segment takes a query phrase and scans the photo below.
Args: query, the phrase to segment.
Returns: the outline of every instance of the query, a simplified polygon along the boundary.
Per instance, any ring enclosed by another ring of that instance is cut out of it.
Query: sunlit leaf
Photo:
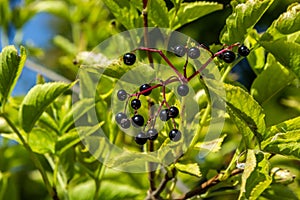
[[[156,25],[159,27],[164,28],[168,28],[169,26],[169,19],[168,10],[166,4],[167,3],[163,0],[152,0],[148,1],[148,8],[147,6],[149,19],[150,20]]]
[[[244,172],[243,171],[242,178],[241,189],[240,193],[239,200],[243,199],[247,199],[252,200],[257,199],[263,192],[272,182],[272,178],[269,174],[270,170],[270,164],[268,160],[268,155],[260,151],[252,150],[248,150],[247,155]]]
[[[176,169],[184,173],[186,173],[200,178],[201,176],[202,178],[201,170],[200,172],[200,167],[198,163],[186,163],[182,164],[180,163],[176,163],[175,165]]]
[[[42,154],[49,153],[54,153],[55,151],[55,145],[56,139],[54,135],[54,134],[47,130],[39,128],[37,128],[32,130],[28,137],[28,143],[31,148],[34,152]]]
[[[243,42],[249,30],[253,28],[267,10],[270,7],[274,0],[250,0],[252,1],[247,1],[244,3],[236,4],[238,5],[233,8],[233,12],[226,20],[226,24],[222,31],[221,35],[220,36],[220,41],[225,44],[231,44],[237,42]]]
[[[271,137],[267,140],[262,142],[262,144],[264,151],[272,153],[284,155],[289,156],[293,156],[299,159],[300,157],[300,130],[296,130],[294,131],[290,131],[283,133],[278,133]]]
[[[33,127],[35,123],[50,104],[59,96],[69,89],[74,84],[69,84],[58,82],[52,82],[50,83],[40,84],[33,87],[24,98],[19,111],[19,118],[21,122],[22,127],[26,132],[30,132]]]
[[[188,23],[198,19],[199,18],[209,14],[215,11],[220,10],[224,7],[222,6],[224,5],[213,2],[197,1],[198,2],[182,3],[181,2],[179,9],[175,8],[175,7],[170,10],[169,15],[170,16],[171,16],[170,24],[170,28],[174,30],[175,30]]]
[[[26,52],[25,48],[21,46],[20,51],[20,55],[18,55],[18,53],[17,49],[13,46],[8,46],[4,48],[0,54],[0,100],[3,104],[3,101],[7,101],[7,99],[10,95],[23,69],[26,58]]]

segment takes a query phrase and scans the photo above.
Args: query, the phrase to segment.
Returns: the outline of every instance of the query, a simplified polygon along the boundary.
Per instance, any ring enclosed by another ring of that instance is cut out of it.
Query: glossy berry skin
[[[139,89],[140,91],[141,92],[146,90],[152,87],[148,84],[144,84],[142,85],[141,85]],[[141,93],[145,96],[146,96],[150,94],[152,90],[151,88],[150,90],[148,90],[147,92]]]
[[[177,91],[180,96],[186,96],[189,92],[189,88],[186,84],[182,84],[177,87]]]
[[[124,64],[129,65],[133,65],[135,63],[136,59],[136,58],[135,54],[131,53],[126,53],[125,55],[124,53],[123,60]]]
[[[144,145],[147,141],[147,136],[142,132],[138,133],[135,137],[135,142],[140,145]]]
[[[190,48],[189,48],[188,52],[188,56],[192,59],[197,59],[200,55],[200,50],[196,47],[192,47]]]
[[[131,107],[136,110],[140,108],[141,107],[141,103],[139,99],[133,99],[131,102]]]
[[[178,45],[173,48],[174,52],[174,54],[178,57],[183,57],[184,56],[186,52],[186,48],[185,47],[181,45]]]
[[[172,118],[176,118],[178,116],[179,112],[178,108],[174,106],[171,106],[169,109],[169,117]]]
[[[238,53],[240,56],[244,56],[245,57],[249,55],[250,51],[246,46],[242,45],[238,48]]]
[[[147,136],[149,140],[153,140],[157,139],[158,135],[158,131],[154,128],[150,129],[147,131]]]
[[[223,60],[227,63],[231,63],[235,60],[235,56],[236,57],[234,52],[227,50],[229,51],[227,51],[223,53]]]
[[[117,92],[117,96],[120,101],[123,101],[127,99],[127,92],[125,90],[121,89]]]
[[[117,113],[115,117],[116,122],[119,124],[123,121],[121,120],[127,119],[127,115],[125,113],[121,112],[119,113]]]
[[[181,138],[181,132],[177,129],[172,129],[169,133],[169,137],[172,141],[176,142],[180,140]]]
[[[166,121],[170,119],[169,114],[169,110],[167,109],[163,109],[162,111],[161,109],[159,116],[162,121]]]
[[[137,114],[135,115],[131,118],[133,126],[138,127],[140,127],[144,125],[144,119],[141,115]]]
[[[120,126],[125,129],[128,129],[130,127],[131,123],[129,119],[124,119],[120,122]]]

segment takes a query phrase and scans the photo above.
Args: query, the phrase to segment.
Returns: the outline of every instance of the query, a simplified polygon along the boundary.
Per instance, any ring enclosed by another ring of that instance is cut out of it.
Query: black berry
[[[116,122],[119,124],[123,121],[121,120],[127,119],[127,117],[125,113],[121,112],[119,113],[117,113],[115,117]]]
[[[120,124],[121,127],[125,129],[128,129],[129,128],[131,123],[129,119],[123,119]]]
[[[169,110],[168,109],[164,109],[160,111],[160,115],[159,116],[162,121],[166,121],[169,120],[170,116],[169,118]]]
[[[250,51],[246,46],[242,45],[238,48],[238,53],[240,56],[244,56],[245,57],[249,55]]]
[[[154,128],[150,129],[147,131],[147,136],[149,140],[153,140],[157,139],[158,135],[158,131]]]
[[[122,101],[126,100],[127,96],[127,94],[125,90],[122,89],[117,92],[117,96],[120,101]]]
[[[227,63],[231,63],[235,60],[235,56],[236,57],[234,52],[227,50],[229,51],[227,51],[223,53],[223,60]]]
[[[135,63],[136,59],[136,58],[135,54],[131,53],[127,53],[123,56],[123,60],[124,64],[129,65],[133,65]]]
[[[181,45],[178,45],[174,47],[173,50],[175,55],[179,57],[183,57],[184,56],[186,52],[186,48],[185,47]]]
[[[186,84],[182,84],[177,87],[177,91],[180,96],[186,96],[189,92],[189,88]]]
[[[133,123],[132,123],[135,127],[139,127],[144,125],[144,119],[141,115],[137,114],[135,115],[131,118],[131,119]]]
[[[131,107],[136,110],[140,108],[141,107],[141,103],[139,99],[133,99],[131,102]]]
[[[193,59],[197,59],[200,55],[200,50],[196,47],[192,47],[190,48],[189,48],[188,52],[188,56]]]
[[[169,137],[172,141],[176,142],[180,140],[181,138],[181,132],[177,129],[172,129],[169,133]]]
[[[143,84],[142,86],[141,84],[139,91],[140,89],[140,92],[147,90],[149,91],[143,93],[144,96],[146,96],[150,94],[152,90],[153,89],[149,89],[152,87],[148,84]]]
[[[179,112],[178,108],[174,106],[171,106],[169,109],[169,117],[172,118],[176,118],[178,116]]]
[[[138,133],[135,137],[135,142],[140,145],[144,145],[147,141],[147,136],[142,132]]]

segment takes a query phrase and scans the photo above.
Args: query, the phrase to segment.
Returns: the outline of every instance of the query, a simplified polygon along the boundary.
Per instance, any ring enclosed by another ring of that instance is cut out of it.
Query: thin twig
[[[220,174],[218,174],[207,181],[203,183],[198,187],[194,189],[193,189],[181,196],[178,200],[184,200],[192,197],[196,195],[199,195],[204,193],[211,187],[221,182],[220,177],[222,176],[221,172]],[[235,169],[231,172],[230,177],[231,177],[241,173],[242,171],[243,173],[243,169]]]
[[[143,16],[143,20],[144,36],[144,41],[145,47],[149,47],[149,43],[148,28],[148,13],[147,8],[148,0],[143,0],[143,10],[142,12]],[[153,63],[153,58],[151,54],[151,52],[147,51],[147,54],[149,62],[151,67],[154,68]]]

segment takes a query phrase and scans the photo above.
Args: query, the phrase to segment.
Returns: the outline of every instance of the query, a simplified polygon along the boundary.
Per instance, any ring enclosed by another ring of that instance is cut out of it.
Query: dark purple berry
[[[117,96],[120,101],[123,101],[127,99],[127,94],[125,90],[121,89],[117,92]]]
[[[124,64],[129,65],[133,65],[135,63],[136,59],[136,58],[135,54],[131,53],[126,53],[125,55],[124,53],[123,60]]]
[[[200,50],[196,47],[192,47],[190,48],[189,48],[188,52],[188,56],[192,59],[197,59],[200,55]]]
[[[183,57],[185,55],[186,51],[187,51],[185,47],[181,45],[178,45],[173,48],[174,54],[178,57]]]
[[[161,109],[159,116],[162,121],[166,121],[169,120],[170,116],[169,118],[169,110],[167,109],[163,109],[162,111]]]
[[[180,96],[186,96],[189,92],[189,88],[186,84],[182,84],[177,87],[177,91]]]
[[[141,103],[139,99],[133,99],[131,102],[131,107],[136,110],[140,108],[141,107]]]
[[[158,135],[158,131],[154,128],[150,129],[147,131],[147,136],[149,140],[153,140],[157,139]]]
[[[234,52],[228,50],[227,52],[226,50],[223,54],[223,60],[227,63],[231,63],[235,60],[235,56],[236,57]]]
[[[140,145],[144,145],[147,141],[147,136],[142,132],[138,133],[135,137],[135,142]]]
[[[138,127],[140,127],[144,125],[144,119],[141,115],[137,114],[135,115],[131,118],[133,126]]]
[[[181,132],[177,129],[172,129],[169,133],[169,137],[172,141],[176,142],[180,140],[181,138]]]
[[[121,112],[119,113],[117,113],[115,117],[116,122],[119,124],[123,121],[121,120],[127,119],[127,117],[125,113]]]
[[[172,118],[176,118],[178,116],[179,112],[178,108],[174,106],[171,106],[169,109],[169,117]]]
[[[249,55],[250,51],[246,46],[242,45],[238,48],[238,53],[240,56],[244,56],[245,57]]]
[[[121,127],[125,129],[128,129],[129,128],[131,123],[129,119],[123,119],[120,124]]]
[[[149,89],[152,87],[148,84],[143,84],[142,86],[141,84],[139,91],[140,89],[140,92],[147,90],[149,91],[142,93],[145,97],[146,96],[150,94],[152,90],[153,89]]]

